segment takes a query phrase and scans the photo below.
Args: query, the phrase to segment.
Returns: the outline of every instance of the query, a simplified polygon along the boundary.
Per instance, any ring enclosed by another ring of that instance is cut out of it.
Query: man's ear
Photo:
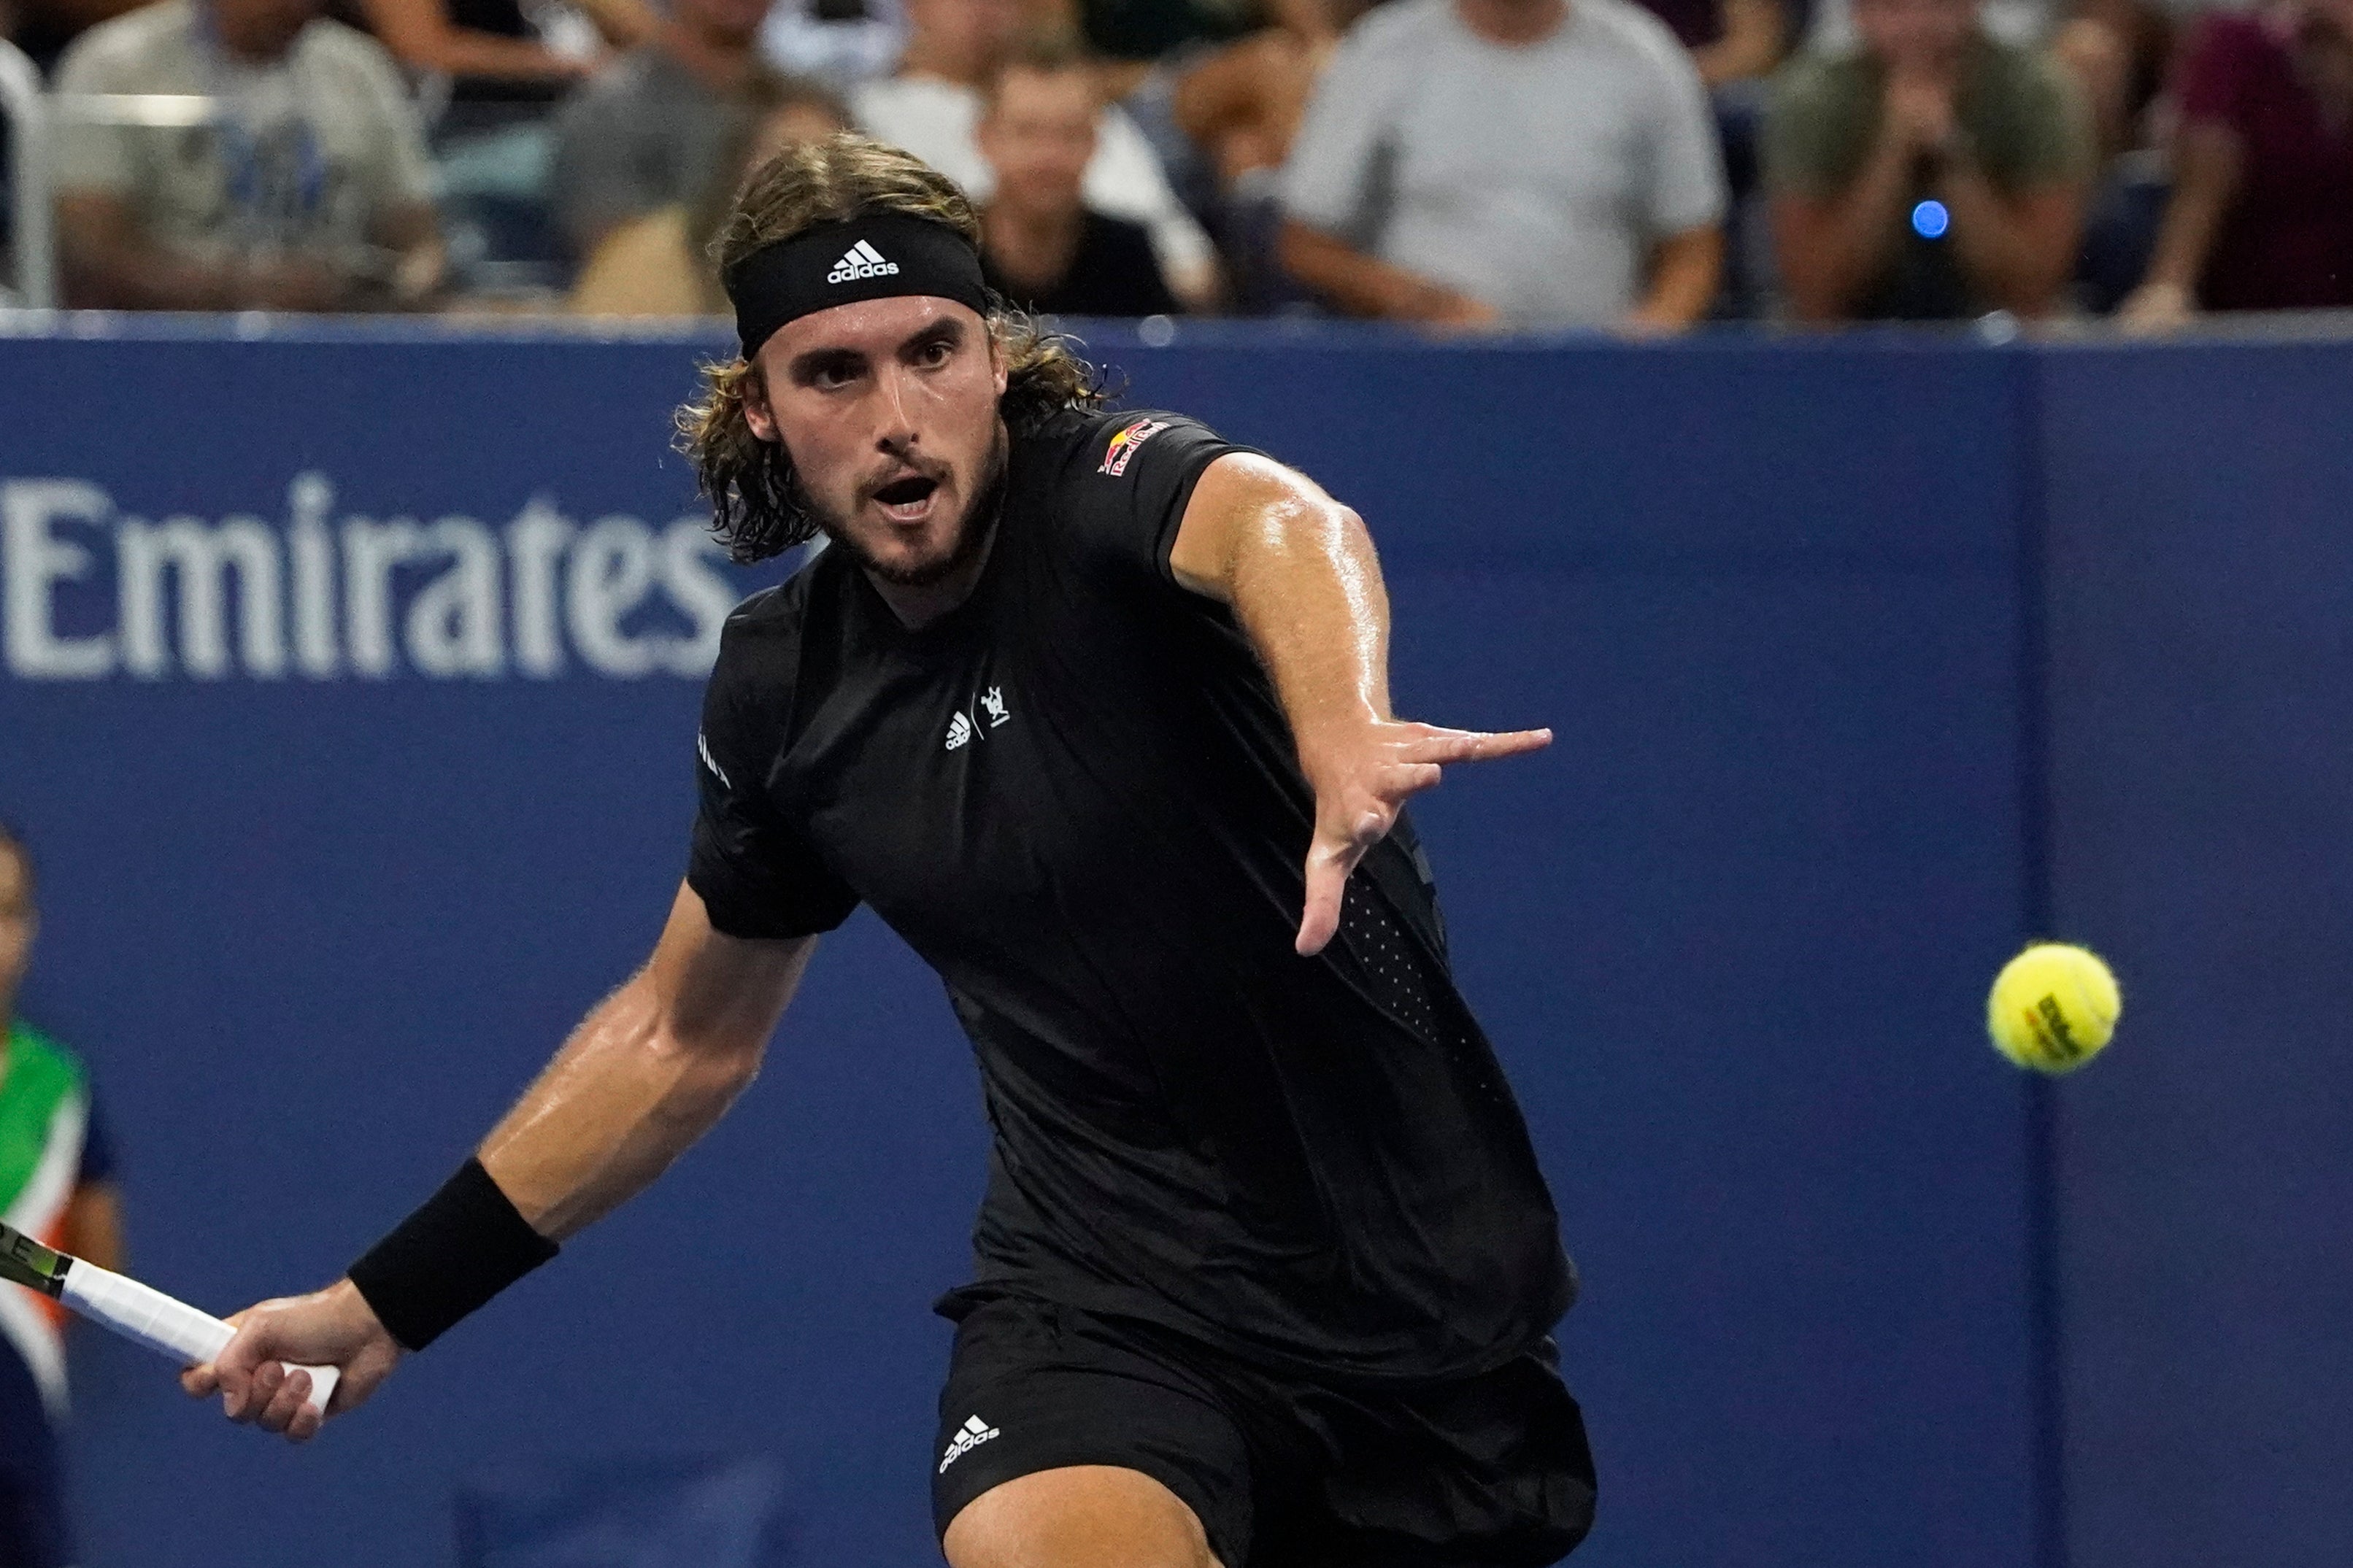
[[[780,439],[776,421],[767,397],[765,375],[755,361],[750,367],[742,385],[742,405],[747,426],[756,439],[767,443],[776,443]]]

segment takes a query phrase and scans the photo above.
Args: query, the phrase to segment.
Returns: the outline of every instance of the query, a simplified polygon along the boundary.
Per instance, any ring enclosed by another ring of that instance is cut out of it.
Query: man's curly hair
[[[722,277],[754,252],[817,226],[881,214],[902,214],[944,224],[978,247],[978,216],[958,187],[913,155],[847,132],[820,142],[788,147],[749,175],[712,247]],[[757,385],[758,367],[740,358],[704,366],[702,395],[677,411],[678,447],[693,463],[701,488],[714,506],[713,531],[739,563],[765,560],[816,536],[819,525],[800,494],[789,456],[780,443],[763,442],[753,434],[744,411],[747,394]],[[1042,331],[1028,315],[995,300],[987,321],[1009,378],[999,406],[1009,429],[1019,434],[1064,411],[1092,407],[1104,397],[1099,376],[1060,337]]]

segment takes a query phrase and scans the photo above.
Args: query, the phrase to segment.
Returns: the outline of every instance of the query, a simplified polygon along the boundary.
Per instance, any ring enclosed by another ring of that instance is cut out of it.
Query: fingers
[[[261,1365],[241,1388],[223,1392],[224,1411],[229,1419],[241,1425],[253,1425],[299,1442],[317,1435],[324,1416],[311,1407],[311,1378],[307,1372],[271,1361]]]
[[[1320,844],[1311,848],[1306,866],[1306,889],[1303,919],[1295,942],[1295,950],[1301,956],[1312,956],[1321,952],[1336,932],[1346,877],[1354,863],[1353,856],[1345,865]]]
[[[1440,763],[1489,760],[1533,752],[1549,745],[1553,736],[1549,729],[1499,732],[1460,731],[1430,728],[1419,738],[1404,742],[1397,751],[1401,759],[1412,763]]]

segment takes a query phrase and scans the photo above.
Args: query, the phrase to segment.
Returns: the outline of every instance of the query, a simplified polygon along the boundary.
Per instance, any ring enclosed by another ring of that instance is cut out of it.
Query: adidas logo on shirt
[[[959,749],[971,742],[976,731],[970,719],[963,712],[959,711],[952,717],[944,742],[944,749],[951,751]]]
[[[999,1429],[988,1426],[976,1415],[969,1417],[957,1433],[940,1462],[937,1473],[942,1473],[957,1459],[978,1446],[1000,1435]]]
[[[831,285],[866,279],[893,275],[900,272],[899,265],[888,260],[867,241],[861,239],[838,262],[826,279]]]

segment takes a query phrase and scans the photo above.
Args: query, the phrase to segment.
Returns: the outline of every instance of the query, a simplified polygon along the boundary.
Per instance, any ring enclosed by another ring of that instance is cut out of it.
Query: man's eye
[[[927,367],[936,368],[947,363],[953,353],[952,346],[944,342],[935,342],[925,345],[919,351],[918,363]]]

